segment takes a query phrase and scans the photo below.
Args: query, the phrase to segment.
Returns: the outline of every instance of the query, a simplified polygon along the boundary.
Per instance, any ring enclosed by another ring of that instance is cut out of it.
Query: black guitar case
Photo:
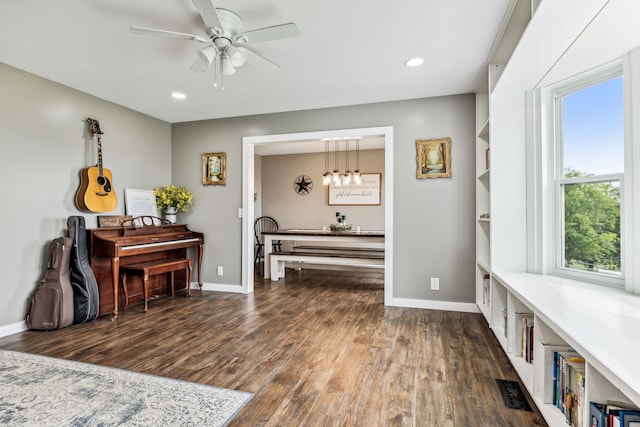
[[[67,223],[69,237],[73,239],[70,262],[70,274],[74,295],[74,324],[89,322],[97,318],[99,306],[99,295],[97,283],[90,265],[87,243],[87,234],[85,224],[85,220],[83,216],[69,216]]]

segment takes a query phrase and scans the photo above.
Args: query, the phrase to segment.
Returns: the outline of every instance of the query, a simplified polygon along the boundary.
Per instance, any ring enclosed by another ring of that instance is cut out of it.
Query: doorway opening
[[[242,293],[252,293],[254,289],[254,240],[253,225],[255,217],[254,204],[255,182],[255,160],[256,147],[265,145],[278,144],[277,147],[292,146],[291,151],[298,144],[302,145],[327,139],[339,139],[350,138],[357,135],[363,139],[370,138],[384,138],[384,178],[383,182],[384,196],[384,226],[385,236],[384,295],[385,305],[392,301],[393,297],[393,126],[363,128],[307,132],[286,134],[243,137],[243,163],[242,228]]]

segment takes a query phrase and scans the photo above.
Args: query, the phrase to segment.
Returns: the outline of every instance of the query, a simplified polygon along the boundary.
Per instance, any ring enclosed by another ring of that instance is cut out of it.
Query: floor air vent
[[[532,410],[524,393],[519,383],[520,382],[498,379],[495,380],[501,392],[505,406],[508,408],[532,412]]]

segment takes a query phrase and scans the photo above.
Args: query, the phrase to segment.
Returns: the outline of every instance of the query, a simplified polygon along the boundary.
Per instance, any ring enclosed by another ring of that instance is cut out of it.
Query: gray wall
[[[98,119],[103,133],[103,166],[111,170],[119,201],[115,214],[124,214],[124,188],[149,189],[169,183],[171,179],[171,125],[27,73],[0,63],[0,139],[2,146],[0,161],[0,179],[2,183],[3,207],[0,211],[2,230],[0,253],[2,276],[0,283],[0,327],[21,322],[25,317],[27,300],[44,273],[45,252],[51,239],[64,236],[67,216],[83,214],[89,227],[96,226],[96,215],[83,213],[77,210],[74,204],[74,197],[79,185],[79,172],[82,168],[95,165],[97,161],[96,140],[88,141],[84,120],[88,117]]]
[[[262,208],[264,215],[272,216],[278,221],[281,228],[320,228],[335,222],[335,212],[339,211],[347,216],[347,221],[354,226],[359,226],[363,229],[374,230],[384,230],[384,193],[381,189],[381,204],[376,206],[328,206],[328,188],[322,185],[322,175],[324,171],[324,153],[269,156],[262,157],[262,183],[263,187]],[[361,150],[360,155],[360,167],[363,173],[381,173],[381,188],[384,184],[384,150]],[[313,182],[313,189],[309,194],[301,195],[295,193],[293,183],[295,178],[303,174],[309,176]]]
[[[205,232],[206,240],[203,279],[206,283],[241,284],[241,221],[237,211],[242,205],[242,137],[326,130],[387,126],[394,126],[394,278],[396,298],[424,299],[471,303],[475,301],[474,280],[474,189],[475,182],[474,95],[463,95],[264,115],[173,124],[173,180],[194,189],[194,208],[187,218],[192,229]],[[452,178],[416,180],[415,140],[440,137],[452,137]],[[219,151],[227,152],[227,186],[201,186],[201,153]],[[429,277],[440,277],[441,291],[429,291]],[[224,266],[225,275],[221,278],[215,274],[217,265]]]
[[[190,214],[180,214],[179,221],[189,223],[191,229],[204,232],[206,239],[203,279],[207,283],[241,284],[241,220],[237,213],[242,204],[242,137],[323,130],[387,126],[394,126],[394,165],[395,297],[473,303],[474,227],[474,95],[465,95],[175,124],[169,124],[4,65],[0,63],[0,140],[3,146],[0,168],[5,206],[0,212],[4,232],[0,249],[4,277],[0,287],[0,328],[24,321],[28,298],[42,276],[46,249],[51,239],[64,235],[68,215],[84,215],[90,228],[96,226],[96,215],[79,212],[73,202],[79,183],[79,170],[96,163],[95,141],[88,141],[84,120],[88,117],[99,119],[103,132],[104,165],[112,171],[119,202],[117,209],[109,214],[124,214],[124,188],[149,189],[170,183],[185,185],[194,192],[195,200]],[[452,137],[453,178],[418,181],[415,177],[415,139]],[[223,151],[227,153],[227,186],[202,186],[202,152]],[[442,291],[428,291],[428,278],[432,276],[440,277]],[[216,265],[225,266],[225,276],[216,276]]]

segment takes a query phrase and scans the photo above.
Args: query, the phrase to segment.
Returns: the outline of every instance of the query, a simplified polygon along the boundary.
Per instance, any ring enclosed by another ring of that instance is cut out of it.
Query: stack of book
[[[554,374],[553,372],[554,383],[553,402],[557,408],[562,411],[568,424],[574,427],[582,426],[585,402],[585,359],[581,357],[578,353],[572,350],[554,351]]]
[[[526,362],[531,363],[533,362],[534,350],[534,343],[533,339],[534,335],[534,317],[532,313],[515,313],[515,341],[517,346],[520,346],[516,350],[516,355],[523,358]]]
[[[590,403],[590,426],[597,427],[640,427],[640,410],[637,406],[621,402],[614,402],[610,401],[605,404],[593,402]]]

